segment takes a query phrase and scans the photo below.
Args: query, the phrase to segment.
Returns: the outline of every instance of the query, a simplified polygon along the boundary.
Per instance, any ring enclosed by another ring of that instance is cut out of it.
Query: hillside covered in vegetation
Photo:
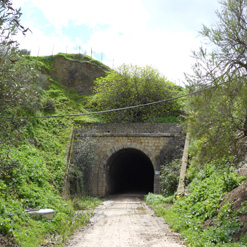
[[[67,236],[71,234],[75,228],[86,223],[89,216],[85,214],[81,215],[75,215],[75,209],[85,209],[97,203],[97,199],[83,198],[80,200],[66,200],[62,199],[64,181],[66,170],[66,156],[70,139],[71,129],[75,120],[90,122],[98,122],[97,118],[85,116],[79,117],[73,119],[64,117],[56,118],[17,118],[16,115],[33,116],[40,117],[48,115],[60,115],[86,112],[83,106],[87,96],[80,96],[74,91],[49,77],[45,76],[36,70],[36,80],[37,85],[31,90],[39,90],[36,98],[35,106],[22,104],[12,107],[1,109],[1,116],[11,116],[11,119],[1,119],[1,127],[0,172],[0,236],[8,236],[21,246],[38,246],[43,243],[51,241],[58,243],[65,241]],[[32,218],[24,211],[30,208],[49,208],[55,210],[55,217],[51,220],[42,219],[38,221]],[[49,60],[42,58],[38,59],[30,57],[20,59],[20,62],[28,68],[48,68],[53,58]],[[0,238],[0,242],[3,246],[7,245],[7,239]]]
[[[45,57],[18,56],[18,62],[9,64],[15,67],[21,66],[35,75],[30,75],[30,88],[20,84],[29,96],[24,99],[22,91],[14,97],[21,102],[13,102],[14,106],[8,103],[9,95],[5,93],[6,107],[1,109],[1,116],[0,183],[1,202],[0,229],[0,243],[6,243],[13,241],[22,246],[38,246],[43,243],[53,242],[57,244],[64,242],[71,233],[78,227],[86,223],[90,215],[84,214],[80,215],[75,214],[75,210],[89,208],[97,204],[99,200],[85,197],[86,193],[82,193],[80,199],[67,200],[63,199],[67,157],[73,125],[77,122],[93,122],[106,121],[100,115],[96,116],[64,116],[69,115],[87,113],[93,97],[90,92],[79,95],[77,89],[54,80],[50,74],[54,73],[54,61],[61,57],[71,63],[92,63],[109,73],[109,69],[101,63],[83,55],[59,54],[55,56]],[[31,218],[25,210],[38,208],[48,208],[56,210],[53,220],[42,219],[38,220]],[[168,115],[167,121],[171,121]]]
[[[90,211],[78,214],[76,210],[91,209],[100,203],[100,199],[88,197],[82,187],[79,197],[64,198],[64,184],[68,176],[79,176],[78,170],[68,174],[67,158],[73,127],[77,122],[163,122],[181,122],[184,126],[184,130],[191,133],[185,194],[177,195],[176,190],[179,181],[180,161],[175,154],[179,149],[176,145],[165,153],[160,177],[163,195],[150,194],[146,196],[147,203],[177,231],[181,232],[189,246],[247,246],[247,221],[246,146],[247,126],[246,41],[247,31],[246,0],[229,0],[222,2],[222,10],[218,13],[219,23],[212,28],[204,26],[201,33],[212,45],[209,50],[203,48],[194,53],[195,63],[192,74],[187,76],[187,89],[177,86],[162,76],[153,68],[124,65],[114,71],[88,56],[80,54],[59,54],[54,56],[38,57],[29,56],[26,51],[20,51],[18,45],[13,38],[17,30],[24,33],[29,31],[20,25],[21,12],[11,7],[11,2],[7,0],[0,4],[0,25],[2,38],[0,42],[0,200],[0,246],[46,246],[50,244],[61,246],[75,229],[85,224],[90,216]],[[50,208],[55,210],[55,216],[51,219],[30,217],[26,209]],[[103,114],[85,115],[97,111],[110,111]],[[118,113],[112,110],[122,108]],[[160,104],[148,105],[153,102]],[[128,108],[137,105],[141,107]]]

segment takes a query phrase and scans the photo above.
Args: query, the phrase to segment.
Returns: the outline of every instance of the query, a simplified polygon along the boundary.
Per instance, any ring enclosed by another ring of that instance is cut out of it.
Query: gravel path
[[[162,218],[156,217],[151,209],[150,210],[142,199],[144,195],[130,194],[125,194],[123,195],[111,196],[104,203],[95,210],[95,214],[87,227],[73,235],[67,246],[70,247],[146,247],[180,247],[184,246],[178,233],[172,232]]]

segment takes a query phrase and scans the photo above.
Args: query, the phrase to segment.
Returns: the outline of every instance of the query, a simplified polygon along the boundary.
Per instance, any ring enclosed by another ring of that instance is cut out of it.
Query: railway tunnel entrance
[[[161,161],[158,157],[162,154],[163,150],[169,149],[171,145],[177,146],[177,140],[183,144],[184,142],[184,135],[181,126],[177,124],[151,123],[109,123],[105,124],[99,123],[81,123],[76,126],[71,137],[71,147],[68,153],[68,159],[72,159],[77,151],[79,152],[84,142],[88,140],[93,146],[93,153],[94,157],[93,162],[88,171],[88,183],[85,189],[91,196],[106,196],[110,194],[132,191],[142,191],[146,193],[150,192],[161,193],[160,176],[160,171]],[[66,193],[69,193],[69,185],[66,184]],[[79,163],[75,165],[81,165]]]
[[[107,180],[108,188],[108,194],[133,193],[144,193],[153,192],[154,188],[154,170],[153,165],[151,161],[147,155],[141,151],[137,149],[131,148],[125,148],[113,154],[110,158],[108,162],[108,176]]]

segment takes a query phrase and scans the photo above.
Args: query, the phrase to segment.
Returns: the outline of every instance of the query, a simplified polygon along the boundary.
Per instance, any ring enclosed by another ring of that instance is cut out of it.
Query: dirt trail
[[[164,223],[163,219],[154,215],[153,211],[148,208],[143,200],[143,195],[131,194],[125,194],[123,195],[111,196],[104,203],[95,210],[95,214],[87,227],[74,235],[66,246],[71,247],[150,247],[182,247],[183,245],[179,234],[172,232],[168,225]]]

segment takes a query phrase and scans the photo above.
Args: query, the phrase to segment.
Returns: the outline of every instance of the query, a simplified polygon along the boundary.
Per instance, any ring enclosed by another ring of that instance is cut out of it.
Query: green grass
[[[80,198],[76,197],[78,198],[73,198],[72,202],[73,204],[73,206],[75,210],[90,210],[101,204],[101,200],[97,197],[94,197],[87,196]]]
[[[89,56],[81,54],[72,54],[58,53],[57,56],[62,56],[69,60],[83,62],[81,63],[86,62],[96,66],[100,67],[107,71],[109,70],[109,67],[108,67],[99,61],[94,59]]]
[[[219,205],[222,195],[223,195],[237,186],[245,178],[237,178],[237,174],[229,170],[218,167],[216,163],[212,163],[206,165],[194,178],[189,186],[189,194],[176,200],[175,197],[166,198],[160,195],[148,194],[145,198],[148,205],[154,209],[157,215],[163,217],[173,230],[180,232],[189,246],[201,247],[208,246],[247,246],[247,239],[243,236],[240,241],[237,241],[232,237],[241,230],[241,223],[238,218],[239,212],[232,210],[230,202],[220,208]],[[207,220],[211,220],[212,224],[207,227],[203,227],[203,225]],[[167,207],[167,203],[171,202],[175,202],[172,207]],[[245,203],[242,210],[245,210]]]

